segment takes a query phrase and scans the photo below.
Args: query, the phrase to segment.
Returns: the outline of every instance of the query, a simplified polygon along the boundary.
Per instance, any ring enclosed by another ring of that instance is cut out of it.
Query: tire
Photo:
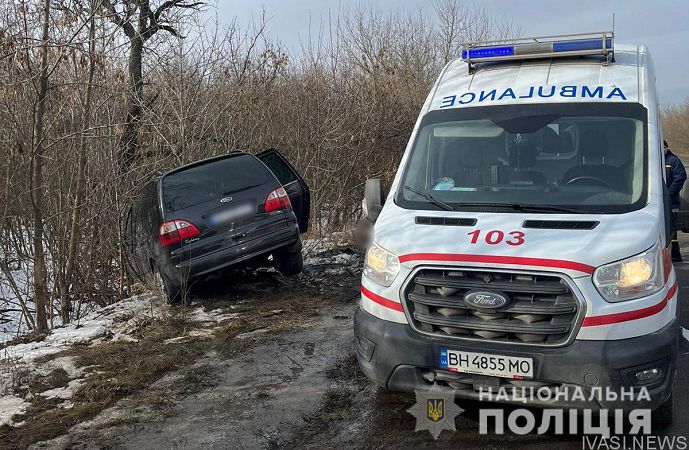
[[[166,302],[171,304],[178,303],[182,297],[180,287],[171,280],[155,265],[153,272],[154,289],[161,294]]]
[[[670,396],[663,404],[662,403],[659,407],[652,411],[652,421],[654,424],[665,425],[669,425],[673,423],[674,417],[674,396],[672,392]]]
[[[302,272],[303,268],[303,256],[301,250],[302,248],[300,240],[296,244],[284,249],[282,249],[273,253],[273,257],[276,269],[284,276],[289,277],[294,276]]]

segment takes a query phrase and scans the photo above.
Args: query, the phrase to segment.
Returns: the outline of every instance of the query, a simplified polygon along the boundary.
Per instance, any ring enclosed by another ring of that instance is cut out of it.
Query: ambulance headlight
[[[400,269],[399,259],[393,254],[374,243],[369,248],[366,254],[364,266],[364,273],[367,277],[371,278],[383,286],[390,286],[397,275]]]
[[[659,245],[657,243],[654,247],[638,255],[613,263],[599,267],[594,273],[593,280],[596,287],[603,297],[610,302],[615,302],[634,299],[650,295],[660,290],[663,284],[662,256]]]

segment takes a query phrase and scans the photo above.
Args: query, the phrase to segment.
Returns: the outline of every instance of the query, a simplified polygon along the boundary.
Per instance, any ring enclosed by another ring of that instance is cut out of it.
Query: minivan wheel
[[[661,425],[669,425],[673,423],[674,417],[674,396],[672,392],[670,397],[662,404],[657,408],[653,410],[651,415],[653,423]]]
[[[291,246],[273,253],[273,257],[276,269],[284,276],[291,277],[289,276],[294,276],[302,272],[303,266],[303,258],[301,250],[301,242],[297,242],[297,244]]]
[[[157,291],[162,294],[165,301],[169,303],[177,303],[181,297],[181,291],[179,286],[174,283],[156,266],[153,272],[154,286]]]

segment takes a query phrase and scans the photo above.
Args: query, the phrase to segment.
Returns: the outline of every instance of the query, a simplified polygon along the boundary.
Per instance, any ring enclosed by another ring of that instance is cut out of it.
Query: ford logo
[[[225,203],[231,202],[234,199],[231,197],[225,197],[220,200],[220,202]]]
[[[474,290],[466,293],[464,297],[464,302],[470,306],[477,308],[488,309],[497,309],[506,306],[509,302],[509,298],[507,294],[496,292]]]

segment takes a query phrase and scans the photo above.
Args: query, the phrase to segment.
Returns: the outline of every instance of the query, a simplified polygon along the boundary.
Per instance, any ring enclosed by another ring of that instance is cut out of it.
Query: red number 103
[[[506,233],[510,238],[505,241],[505,232],[498,230],[492,230],[485,233],[484,239],[487,244],[492,245],[496,245],[501,243],[504,241],[507,245],[516,246],[524,244],[525,240],[525,233],[520,231],[513,231]],[[482,234],[482,230],[475,230],[467,234],[471,237],[470,244],[477,244]]]

